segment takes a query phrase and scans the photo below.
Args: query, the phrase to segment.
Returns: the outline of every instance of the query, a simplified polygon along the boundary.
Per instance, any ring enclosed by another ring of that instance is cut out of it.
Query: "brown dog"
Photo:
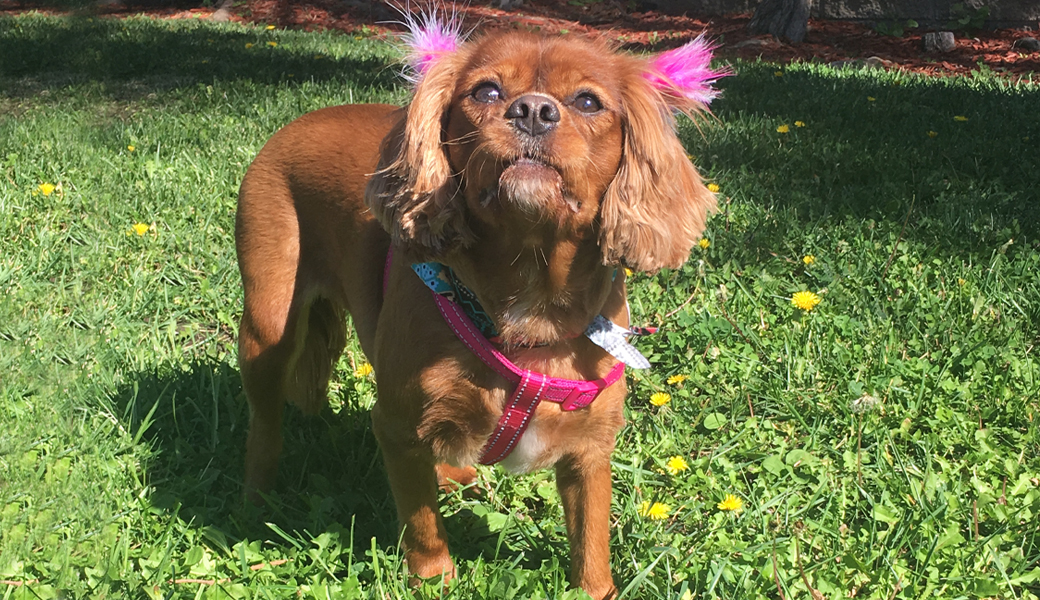
[[[477,298],[499,332],[498,348],[517,366],[560,378],[594,380],[611,372],[618,360],[581,334],[597,315],[628,327],[624,272],[617,264],[645,272],[682,265],[715,203],[673,131],[672,111],[698,112],[702,103],[667,60],[624,55],[587,39],[500,32],[420,57],[414,100],[405,108],[381,105],[338,106],[306,114],[274,135],[251,165],[241,187],[236,226],[237,251],[246,295],[240,333],[240,366],[251,410],[246,462],[246,489],[252,496],[273,486],[283,439],[280,430],[286,401],[312,413],[324,406],[329,374],[345,343],[345,316],[351,313],[361,346],[374,367],[379,393],[372,417],[398,511],[409,570],[420,578],[455,573],[437,503],[438,478],[467,482],[516,385],[482,362],[446,323],[412,264],[434,260],[449,267]],[[556,402],[541,402],[504,465],[519,472],[555,466],[571,549],[571,582],[599,599],[615,594],[608,551],[611,498],[610,456],[623,420],[624,378],[620,378],[583,409],[566,411]]]

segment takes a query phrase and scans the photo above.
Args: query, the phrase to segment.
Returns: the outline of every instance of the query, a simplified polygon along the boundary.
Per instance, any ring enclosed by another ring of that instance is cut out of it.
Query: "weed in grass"
[[[905,74],[738,62],[709,125],[681,127],[688,149],[719,195],[720,210],[685,268],[632,278],[633,322],[661,325],[661,332],[638,342],[655,369],[631,375],[628,420],[614,457],[613,564],[623,598],[760,597],[1004,597],[1035,600],[1040,594],[1040,365],[1040,230],[1036,211],[1040,176],[1029,158],[1040,131],[1037,87],[1009,84],[982,73],[969,79],[923,79]],[[381,40],[195,22],[28,17],[0,18],[0,434],[0,578],[4,597],[411,597],[399,553],[393,507],[367,416],[376,392],[357,343],[351,339],[331,390],[331,408],[315,419],[289,412],[282,481],[262,514],[239,498],[246,410],[233,345],[241,301],[232,237],[236,187],[252,157],[274,130],[308,110],[349,101],[403,102],[391,51]],[[441,503],[460,573],[448,597],[578,598],[566,588],[566,536],[551,472],[515,477],[482,469],[483,497],[447,494]],[[808,312],[790,303],[803,290],[823,299]],[[439,597],[432,582],[418,596]]]

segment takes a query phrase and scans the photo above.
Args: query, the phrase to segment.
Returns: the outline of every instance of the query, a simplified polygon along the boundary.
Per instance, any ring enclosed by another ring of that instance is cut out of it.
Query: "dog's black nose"
[[[560,120],[560,112],[555,102],[549,97],[539,94],[527,94],[516,99],[509,107],[504,116],[513,121],[516,128],[523,132],[533,136],[540,136],[554,129]]]

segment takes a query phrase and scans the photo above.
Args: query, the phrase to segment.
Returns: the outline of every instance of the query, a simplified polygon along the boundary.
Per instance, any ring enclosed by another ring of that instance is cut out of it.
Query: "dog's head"
[[[603,261],[645,271],[682,265],[704,228],[707,212],[715,206],[714,195],[706,189],[675,133],[674,112],[699,113],[713,96],[710,84],[722,74],[709,69],[710,49],[702,40],[651,58],[615,52],[602,43],[576,36],[550,37],[511,32],[490,34],[463,44],[445,36],[412,45],[416,87],[406,118],[385,142],[378,172],[373,176],[366,194],[368,205],[397,243],[421,256],[436,257],[471,244],[476,237],[545,228],[598,241]]]

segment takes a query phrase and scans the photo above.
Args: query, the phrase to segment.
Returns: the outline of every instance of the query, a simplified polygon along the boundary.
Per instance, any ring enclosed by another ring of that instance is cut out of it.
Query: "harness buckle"
[[[598,394],[608,386],[605,380],[602,379],[594,381],[586,381],[579,385],[575,386],[561,403],[561,409],[564,411],[571,411],[584,408],[590,404],[598,397]]]

